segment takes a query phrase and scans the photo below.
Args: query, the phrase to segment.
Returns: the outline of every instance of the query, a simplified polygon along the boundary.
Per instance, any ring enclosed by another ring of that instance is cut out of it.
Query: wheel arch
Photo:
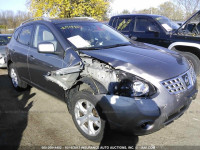
[[[72,97],[75,92],[83,90],[88,88],[89,87],[92,91],[94,95],[99,94],[107,94],[108,92],[108,90],[99,82],[91,77],[84,77],[80,78],[77,82],[75,82],[71,89],[70,89],[65,92],[65,98],[68,108],[68,109],[71,114],[71,102],[70,102]],[[85,85],[87,86],[83,86],[82,85]],[[80,89],[81,85],[82,87],[82,89],[81,87]]]
[[[187,42],[177,42],[173,43],[167,48],[171,50],[176,50],[182,52],[189,52],[195,55],[200,59],[200,44]]]

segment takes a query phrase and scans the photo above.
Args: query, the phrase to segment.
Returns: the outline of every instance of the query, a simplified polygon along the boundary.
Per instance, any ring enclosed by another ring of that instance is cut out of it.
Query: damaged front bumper
[[[145,98],[137,99],[120,96],[112,95],[96,95],[96,98],[99,100],[98,103],[102,109],[102,113],[108,121],[112,129],[119,129],[124,132],[130,132],[136,135],[142,135],[149,134],[158,130],[169,124],[182,115],[188,108],[191,103],[191,100],[195,99],[197,94],[197,84],[192,87],[186,91],[176,95],[172,95],[164,93],[163,94],[159,93],[154,97],[150,99],[143,99]]]

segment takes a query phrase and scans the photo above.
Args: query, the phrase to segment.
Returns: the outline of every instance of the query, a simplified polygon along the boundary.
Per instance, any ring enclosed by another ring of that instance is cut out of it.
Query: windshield
[[[117,46],[121,46],[131,44],[128,39],[123,36],[119,33],[106,25],[99,23],[89,22],[91,23],[81,22],[78,22],[74,23],[66,23],[58,24],[57,26],[62,33],[64,35],[65,39],[72,43],[77,49],[96,49],[107,48]]]
[[[7,45],[9,42],[11,38],[11,36],[1,36],[0,34],[0,46]]]
[[[163,26],[165,30],[169,32],[175,30],[177,30],[180,26],[176,23],[165,17],[162,16],[154,18],[162,25],[162,28]]]

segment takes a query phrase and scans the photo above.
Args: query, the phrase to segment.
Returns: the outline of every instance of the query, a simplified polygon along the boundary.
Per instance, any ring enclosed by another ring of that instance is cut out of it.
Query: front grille
[[[191,67],[188,71],[182,74],[177,77],[167,80],[161,82],[162,85],[167,89],[170,94],[178,94],[185,91],[193,86],[196,80],[196,76],[193,68]]]
[[[186,88],[183,83],[181,79],[178,77],[173,79],[172,79],[162,82],[162,85],[167,89],[170,94],[177,94],[186,90]]]

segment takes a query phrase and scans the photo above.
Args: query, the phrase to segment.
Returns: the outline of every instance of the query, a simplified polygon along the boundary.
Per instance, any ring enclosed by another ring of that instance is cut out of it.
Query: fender
[[[75,86],[76,85],[80,83],[84,83],[90,86],[91,88],[92,89],[93,89],[95,95],[98,94],[104,94],[108,93],[108,92],[104,86],[100,83],[94,79],[90,77],[84,77],[80,79],[76,82]]]
[[[194,47],[200,49],[200,44],[187,42],[176,42],[172,43],[171,45],[169,45],[168,49],[170,49],[170,51],[173,47],[178,46],[185,46]]]
[[[71,112],[71,104],[70,100],[74,93],[78,90],[77,85],[84,83],[90,86],[92,90],[93,90],[95,95],[100,94],[104,94],[108,93],[108,92],[104,86],[100,83],[94,79],[90,77],[84,77],[80,79],[76,82],[75,83],[72,87],[75,87],[66,91],[65,92],[65,101],[67,104],[68,110],[70,114]]]

